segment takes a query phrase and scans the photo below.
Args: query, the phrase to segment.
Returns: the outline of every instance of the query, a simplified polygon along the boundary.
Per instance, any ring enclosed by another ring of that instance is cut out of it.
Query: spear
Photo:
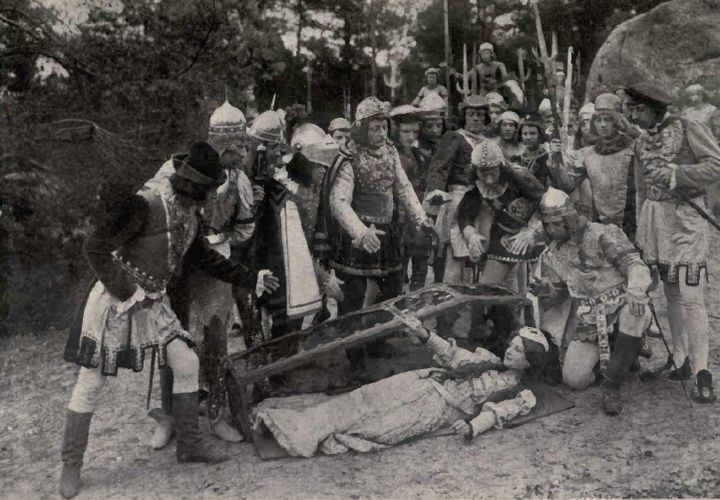
[[[525,74],[524,60],[526,52],[523,48],[518,48],[517,50],[518,64],[518,68],[520,84],[524,94],[526,92],[526,83],[530,77],[530,74]]]
[[[460,87],[460,82],[456,82],[456,87],[459,93],[463,94],[466,98],[470,93],[469,84],[468,63],[468,59],[467,48],[466,44],[463,44],[463,68],[462,87]]]
[[[569,46],[567,56],[567,62],[565,84],[565,89],[563,101],[563,134],[566,139],[568,138],[568,130],[570,109],[572,92],[573,67],[572,62],[573,48]],[[568,142],[568,147],[571,147]]]
[[[471,80],[471,84],[470,86],[472,94],[478,94],[477,85],[478,81],[476,68],[478,63],[477,58],[478,60],[477,42],[474,42],[473,47],[472,65]]]
[[[557,56],[557,51],[551,55],[548,55],[546,42],[542,27],[541,19],[538,6],[538,0],[531,0],[531,5],[535,19],[536,28],[538,39],[538,46],[540,51],[539,58],[534,50],[534,55],[538,58],[544,67],[545,85],[549,91],[548,97],[551,103],[551,109],[553,117],[554,127],[556,136],[559,135],[561,128],[561,121],[558,112],[556,100],[557,96],[556,88],[554,84],[553,64]]]

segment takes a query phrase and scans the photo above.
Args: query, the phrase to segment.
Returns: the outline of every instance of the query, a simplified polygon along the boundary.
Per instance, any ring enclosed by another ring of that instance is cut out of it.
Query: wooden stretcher
[[[252,439],[253,434],[249,416],[251,395],[247,387],[274,375],[278,375],[309,364],[332,353],[360,346],[391,335],[403,328],[403,316],[412,315],[423,321],[468,304],[478,304],[486,306],[513,306],[520,310],[531,306],[531,301],[523,295],[514,294],[510,291],[499,286],[476,285],[471,286],[438,284],[414,291],[375,305],[288,335],[259,344],[241,352],[231,355],[226,381],[228,389],[230,408],[241,427],[243,433],[247,439]],[[302,344],[302,350],[291,355],[251,369],[247,369],[248,359],[286,347]]]

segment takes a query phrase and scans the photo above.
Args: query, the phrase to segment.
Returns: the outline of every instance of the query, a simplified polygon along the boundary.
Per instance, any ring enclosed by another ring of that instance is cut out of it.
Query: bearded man
[[[541,279],[531,284],[531,291],[540,298],[541,309],[550,308],[568,297],[577,303],[577,313],[571,317],[571,323],[560,342],[563,361],[562,371],[564,383],[576,389],[583,389],[595,381],[595,368],[598,363],[604,373],[603,392],[603,408],[608,415],[618,415],[622,409],[620,389],[641,349],[641,336],[651,322],[646,293],[651,283],[650,271],[627,236],[616,225],[591,223],[577,213],[569,196],[565,193],[550,187],[540,202],[541,218],[546,232],[551,241],[542,257]],[[617,321],[619,330],[611,352],[609,335]]]

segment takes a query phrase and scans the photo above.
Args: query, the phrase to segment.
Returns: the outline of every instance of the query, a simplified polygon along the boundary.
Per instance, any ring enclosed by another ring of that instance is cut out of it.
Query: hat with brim
[[[403,120],[405,121],[414,119],[420,121],[423,110],[415,106],[411,105],[402,105],[394,108],[390,111],[389,115],[392,119],[397,120]]]
[[[478,95],[470,95],[463,100],[458,106],[459,111],[462,112],[466,109],[469,108],[484,109],[489,110],[489,105],[486,99]]]
[[[658,86],[655,85],[648,82],[641,82],[628,86],[625,90],[626,94],[631,98],[634,104],[643,103],[656,107],[668,107],[672,102],[672,97],[665,91]]]
[[[191,147],[188,155],[174,157],[175,172],[178,176],[198,185],[202,186],[213,187],[221,185],[226,180],[226,175],[218,154],[207,142],[196,142]]]

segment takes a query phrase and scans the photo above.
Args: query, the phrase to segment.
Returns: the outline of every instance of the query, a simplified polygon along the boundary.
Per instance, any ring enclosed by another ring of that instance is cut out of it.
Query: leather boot
[[[151,445],[153,449],[158,450],[164,448],[170,441],[175,432],[174,420],[172,416],[172,403],[173,375],[172,370],[168,365],[159,369],[159,377],[161,396],[162,410],[156,408],[150,411],[148,415],[156,420],[156,426],[151,441]]]
[[[605,374],[605,380],[603,383],[603,408],[607,415],[618,415],[622,410],[622,401],[620,393],[620,388],[622,384],[627,377],[631,366],[636,359],[641,349],[641,338],[630,336],[620,332],[615,342],[614,349]]]
[[[202,434],[199,429],[198,414],[199,397],[198,392],[173,394],[173,410],[177,434],[177,445],[176,454],[178,462],[194,462],[217,463],[229,460],[230,456],[215,443],[209,442]]]
[[[68,409],[66,417],[62,446],[61,456],[63,465],[60,481],[60,492],[63,498],[73,498],[79,493],[81,484],[81,470],[83,463],[84,454],[87,446],[92,413],[78,413]]]

